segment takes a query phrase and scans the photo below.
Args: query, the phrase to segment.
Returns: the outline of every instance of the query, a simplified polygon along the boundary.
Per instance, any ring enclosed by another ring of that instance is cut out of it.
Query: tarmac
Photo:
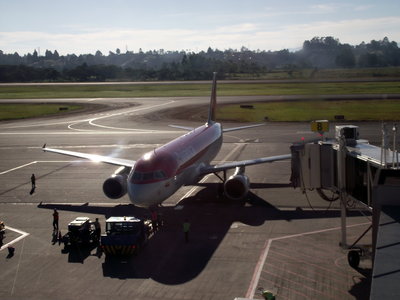
[[[340,211],[338,202],[329,203],[323,200],[314,192],[303,193],[290,185],[290,160],[248,167],[246,171],[252,184],[250,194],[244,201],[234,202],[218,198],[218,179],[213,175],[208,176],[197,186],[183,187],[158,209],[164,224],[135,257],[128,259],[117,259],[106,262],[96,249],[84,248],[69,252],[53,237],[52,212],[56,207],[60,215],[60,231],[66,233],[68,223],[79,216],[98,217],[104,229],[105,219],[110,216],[123,215],[149,216],[149,212],[131,205],[127,196],[114,201],[107,198],[102,191],[102,183],[116,170],[115,166],[93,163],[41,151],[42,144],[71,150],[134,159],[162,144],[184,133],[166,125],[196,126],[202,124],[193,119],[186,122],[163,118],[162,110],[208,103],[208,98],[197,97],[174,99],[110,99],[48,100],[54,102],[78,101],[110,105],[110,110],[100,112],[92,111],[55,118],[0,122],[0,218],[7,226],[4,244],[0,251],[0,299],[233,299],[237,297],[262,299],[260,290],[271,290],[281,299],[369,299],[371,259],[362,260],[358,269],[351,268],[347,263],[347,251],[339,247],[340,235]],[[317,138],[306,123],[267,123],[266,126],[231,132],[224,136],[224,144],[215,162],[247,159],[289,153],[290,143]],[[350,245],[370,226],[370,217],[352,209],[347,219],[347,238]],[[361,123],[361,138],[379,142],[380,125],[372,123]],[[187,217],[191,224],[189,243],[185,243],[181,225]],[[30,176],[36,174],[36,188],[31,195]],[[245,101],[242,98],[219,98],[219,102]],[[371,244],[371,237],[367,234],[360,243]],[[10,245],[16,249],[11,257],[6,248]],[[224,124],[225,128],[241,126],[237,124]]]

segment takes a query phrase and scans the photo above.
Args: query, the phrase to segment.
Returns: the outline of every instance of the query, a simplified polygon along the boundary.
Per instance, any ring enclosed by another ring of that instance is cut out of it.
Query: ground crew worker
[[[158,227],[158,215],[156,210],[151,210],[151,215],[152,227],[154,232],[157,231]]]
[[[187,243],[189,242],[189,238],[190,224],[188,220],[189,219],[185,219],[184,223],[183,224],[183,230],[186,244]]]
[[[94,223],[95,229],[95,234],[98,242],[100,240],[101,232],[101,226],[99,222],[98,218],[96,218]]]
[[[3,244],[3,242],[5,230],[5,226],[3,221],[1,221],[0,224],[0,248]]]
[[[31,178],[32,190],[36,188],[35,183],[36,183],[36,179],[34,174],[32,174]]]
[[[59,215],[56,209],[54,209],[53,214],[53,228],[54,230],[58,230],[59,228],[59,222],[58,224],[59,219]]]

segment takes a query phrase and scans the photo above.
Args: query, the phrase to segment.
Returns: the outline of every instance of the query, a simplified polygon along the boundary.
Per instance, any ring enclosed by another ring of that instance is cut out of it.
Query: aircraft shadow
[[[250,183],[250,189],[259,189],[278,188],[283,188],[292,187],[294,186],[290,183]],[[220,183],[210,183],[206,182],[204,183],[199,183],[195,185],[198,186],[199,186],[211,188],[217,188],[218,185],[220,185]]]
[[[250,192],[245,201],[231,201],[217,198],[217,184],[213,187],[202,189],[196,194],[180,202],[178,207],[159,207],[158,212],[164,224],[149,240],[137,255],[130,258],[112,259],[105,260],[102,266],[104,276],[123,279],[130,278],[151,278],[156,281],[164,284],[175,285],[187,282],[198,276],[208,264],[214,253],[234,222],[240,222],[252,226],[259,226],[270,220],[284,220],[326,218],[336,218],[340,216],[340,210],[318,211],[305,211],[299,208],[295,210],[280,210],[255,194]],[[113,207],[81,205],[69,205],[41,204],[40,208],[64,210],[92,214],[102,214],[107,217],[114,216],[134,215],[140,217],[149,217],[148,210],[129,205],[117,205]],[[188,244],[185,240],[182,225],[187,218],[191,225]],[[360,214],[356,212],[349,212],[348,216]]]

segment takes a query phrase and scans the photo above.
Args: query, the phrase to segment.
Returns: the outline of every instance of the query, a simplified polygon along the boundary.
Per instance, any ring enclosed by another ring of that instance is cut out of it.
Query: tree
[[[46,49],[45,56],[46,59],[52,59],[53,57],[53,55],[51,51]]]
[[[364,53],[366,54],[362,54],[359,59],[359,66],[364,67],[376,67],[378,66],[378,62],[379,60],[377,54],[373,53]]]
[[[350,47],[344,47],[336,57],[335,62],[337,66],[347,68],[351,68],[355,66],[356,62],[356,60],[353,52]]]

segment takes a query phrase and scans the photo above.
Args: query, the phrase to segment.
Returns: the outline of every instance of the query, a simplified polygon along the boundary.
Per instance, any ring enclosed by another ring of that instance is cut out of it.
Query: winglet
[[[209,112],[207,124],[209,125],[215,122],[215,118],[216,100],[216,87],[217,83],[216,78],[217,73],[215,71],[213,74],[213,79],[211,97],[210,99]]]

